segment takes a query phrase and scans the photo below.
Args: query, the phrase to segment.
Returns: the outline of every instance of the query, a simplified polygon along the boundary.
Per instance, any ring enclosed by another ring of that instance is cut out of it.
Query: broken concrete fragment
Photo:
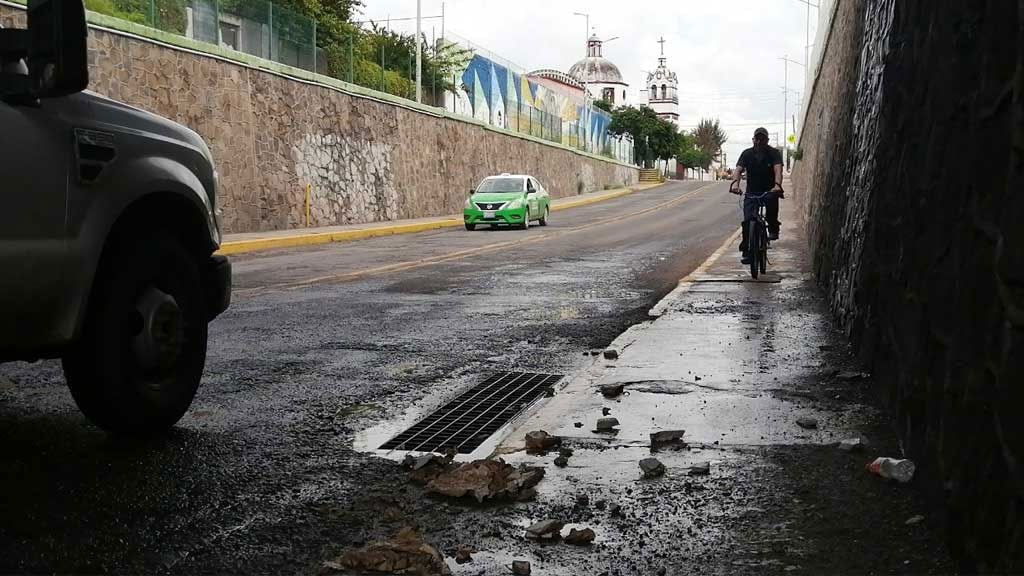
[[[554,459],[554,463],[556,467],[562,468],[566,467],[568,463],[568,459],[564,456],[559,456]]]
[[[867,445],[867,440],[862,437],[845,439],[839,443],[839,449],[848,452],[858,452],[863,450]]]
[[[519,576],[529,576],[531,573],[531,566],[529,562],[520,560],[516,560],[512,562],[511,568],[514,575]]]
[[[861,379],[869,377],[869,374],[864,372],[852,371],[846,371],[838,373],[837,378],[841,380],[852,380]]]
[[[537,490],[532,487],[521,490],[516,497],[516,501],[521,502],[526,502],[531,501],[536,498],[537,494]]]
[[[609,348],[604,351],[604,358],[611,360],[617,359],[619,356],[619,352],[615,349]]]
[[[460,564],[464,564],[472,561],[471,554],[475,551],[471,549],[466,547],[462,547],[457,550],[455,555],[455,559],[456,563]]]
[[[571,448],[561,447],[560,447],[558,453],[559,451],[559,455],[568,458],[572,456],[574,452]]]
[[[604,417],[598,419],[596,427],[597,431],[608,431],[612,430],[619,425],[619,421],[613,417]]]
[[[591,528],[586,528],[579,530],[572,528],[569,534],[563,539],[567,544],[583,546],[588,545],[593,542],[596,536],[595,532]]]
[[[582,428],[583,427],[583,423],[581,422],[574,422],[574,427],[578,428]]]
[[[623,383],[614,383],[610,384],[605,384],[601,386],[601,392],[603,396],[610,398],[617,397],[623,393],[625,384]]]
[[[817,419],[810,417],[801,417],[796,420],[797,425],[805,429],[816,429],[818,424]]]
[[[547,519],[535,523],[526,529],[526,536],[534,538],[556,537],[564,525],[564,522],[552,519]]]
[[[528,432],[525,436],[525,443],[527,452],[534,453],[542,453],[559,445],[561,441],[560,437],[551,435],[547,432],[542,430]]]
[[[370,544],[360,549],[345,552],[338,561],[325,563],[325,567],[332,570],[338,569],[399,574],[415,574],[425,576],[442,576],[451,574],[440,553],[433,547],[426,543],[410,528],[406,527],[390,540]]]
[[[517,469],[501,460],[493,460],[483,459],[463,464],[457,468],[441,473],[426,486],[428,492],[456,498],[473,497],[479,502],[489,499],[506,499],[515,498],[521,491],[534,486],[543,478],[544,472],[543,468],[523,466]]]
[[[703,462],[690,467],[689,475],[693,476],[698,475],[710,475],[710,462]]]
[[[403,465],[404,465],[414,471],[419,470],[431,463],[436,459],[439,463],[443,463],[443,458],[430,453],[415,457],[411,455],[407,455],[403,461]]]
[[[607,416],[610,414],[611,410],[610,408],[606,407],[602,407],[602,416]]]
[[[639,465],[645,478],[653,478],[663,476],[666,470],[665,466],[656,458],[645,458],[640,461]]]
[[[650,447],[652,452],[664,447],[671,445],[679,447],[686,446],[682,441],[684,430],[668,430],[656,432],[650,434]]]

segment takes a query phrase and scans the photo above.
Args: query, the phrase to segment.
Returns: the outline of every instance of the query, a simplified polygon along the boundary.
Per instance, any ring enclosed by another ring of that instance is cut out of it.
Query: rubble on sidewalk
[[[519,576],[529,576],[531,573],[531,567],[530,562],[526,561],[518,560],[512,561],[511,569],[513,574]]]
[[[691,466],[688,474],[691,476],[704,475],[710,475],[710,462],[703,462],[692,466]]]
[[[526,528],[526,535],[531,538],[540,539],[546,538],[551,539],[557,538],[565,522],[552,519],[546,519],[537,522]]]
[[[479,502],[489,499],[513,499],[518,497],[522,492],[535,486],[544,477],[544,469],[524,465],[516,468],[499,459],[495,460],[484,459],[466,463],[453,470],[443,472],[428,483],[427,492],[455,498],[472,497]]]
[[[553,462],[556,467],[563,468],[567,467],[568,463],[568,459],[564,456],[560,456],[556,457]]]
[[[407,455],[403,461],[403,465],[409,472],[409,476],[412,481],[421,484],[426,484],[451,467],[453,460],[453,455],[448,455],[443,457],[433,453],[429,453],[418,456]]]
[[[413,529],[405,527],[392,538],[386,541],[372,543],[360,549],[347,551],[336,561],[324,563],[323,567],[330,571],[342,572],[351,570],[392,574],[407,574],[419,576],[442,576],[451,574],[440,553],[432,546],[424,542]]]
[[[525,436],[525,440],[526,452],[535,454],[543,453],[561,444],[561,438],[550,434],[544,430],[530,431]]]
[[[614,360],[619,357],[619,352],[613,348],[609,348],[604,351],[604,359]]]
[[[860,452],[867,446],[868,442],[864,437],[859,437],[855,438],[843,439],[839,444],[839,449],[846,452]]]
[[[640,460],[639,465],[643,474],[644,478],[654,478],[662,476],[665,474],[666,470],[665,466],[657,458],[647,458]]]
[[[650,433],[650,447],[652,453],[662,448],[671,447],[681,448],[686,446],[682,440],[685,430],[666,430],[657,432]]]
[[[796,421],[797,425],[805,429],[817,429],[818,425],[818,420],[815,418],[809,417],[803,416],[805,417],[799,417]]]
[[[611,409],[607,407],[602,407],[602,416],[607,416],[611,413]]]
[[[613,398],[623,394],[625,383],[612,383],[610,384],[605,384],[601,386],[601,391],[602,395],[608,398]]]
[[[569,533],[564,539],[565,543],[572,545],[583,546],[591,544],[594,540],[596,536],[595,532],[591,528],[586,528],[579,530],[572,528]]]
[[[620,423],[616,418],[612,417],[602,417],[597,420],[595,431],[600,432],[608,432],[615,431],[615,429]]]

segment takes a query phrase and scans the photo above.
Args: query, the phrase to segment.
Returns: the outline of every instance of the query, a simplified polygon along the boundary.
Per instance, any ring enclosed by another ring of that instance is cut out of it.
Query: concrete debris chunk
[[[801,417],[796,420],[797,425],[805,429],[816,429],[818,425],[817,419],[810,417]]]
[[[840,380],[844,380],[848,381],[867,378],[870,376],[868,373],[856,371],[845,371],[838,373],[837,378]]]
[[[568,463],[568,458],[560,455],[554,459],[554,463],[556,467],[562,468],[567,467]]]
[[[558,446],[561,442],[561,437],[554,436],[543,430],[539,430],[528,432],[525,436],[525,442],[527,453],[542,453]]]
[[[867,440],[863,437],[859,437],[855,438],[843,439],[839,444],[839,449],[848,452],[861,452],[867,445]]]
[[[455,557],[455,561],[459,564],[463,564],[468,563],[472,561],[472,557],[471,555],[474,551],[473,549],[465,547],[460,547],[456,552]]]
[[[622,394],[624,390],[625,384],[623,383],[613,383],[609,384],[605,384],[601,386],[601,391],[602,395],[608,398],[613,398],[618,396]]]
[[[607,416],[611,413],[611,409],[607,407],[602,407],[602,416]]]
[[[397,574],[414,574],[422,576],[444,576],[452,574],[440,553],[432,546],[424,542],[417,533],[406,526],[396,536],[386,541],[372,543],[360,549],[347,551],[336,561],[324,563],[324,567],[331,571],[355,571]]]
[[[604,359],[614,360],[619,357],[619,352],[615,349],[609,348],[604,351]]]
[[[568,458],[573,456],[574,452],[571,448],[564,447],[560,447],[558,453],[559,451],[559,455]]]
[[[615,427],[619,426],[619,422],[616,418],[612,417],[604,417],[597,420],[596,430],[601,431],[610,431],[615,429]]]
[[[523,491],[536,485],[544,477],[544,469],[524,465],[516,468],[499,459],[495,460],[483,459],[466,463],[452,470],[441,473],[427,484],[427,492],[455,498],[471,497],[480,502],[490,499],[514,499]]]
[[[403,465],[414,471],[420,470],[426,466],[436,461],[439,464],[444,464],[444,459],[441,457],[431,453],[429,453],[414,457],[408,454],[403,461]]]
[[[591,544],[594,540],[596,536],[595,532],[589,528],[584,528],[579,530],[572,528],[569,533],[564,539],[565,542],[572,545],[583,546]]]
[[[582,428],[584,424],[582,423],[584,422],[574,422],[574,427],[578,428]]]
[[[553,538],[558,535],[564,524],[564,522],[552,519],[544,519],[533,524],[526,529],[526,536],[533,538]]]
[[[690,467],[689,475],[693,476],[700,475],[710,475],[710,462],[703,462]]]
[[[516,560],[512,562],[511,568],[514,575],[519,576],[529,576],[531,573],[531,567],[530,562],[521,560]]]
[[[650,447],[652,452],[664,447],[672,446],[679,447],[685,446],[682,440],[685,430],[667,430],[651,433],[650,436]]]
[[[665,474],[666,470],[665,466],[657,458],[645,458],[640,461],[639,465],[645,478],[654,478],[662,476]]]

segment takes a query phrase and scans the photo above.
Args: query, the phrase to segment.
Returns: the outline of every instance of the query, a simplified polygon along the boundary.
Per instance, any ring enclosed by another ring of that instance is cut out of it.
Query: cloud
[[[617,65],[630,85],[630,100],[639,102],[648,71],[657,67],[660,37],[664,36],[666,62],[680,77],[680,121],[683,126],[695,125],[702,117],[718,117],[731,135],[725,151],[733,159],[745,148],[755,127],[762,124],[772,132],[782,132],[784,67],[781,57],[803,62],[807,19],[806,5],[798,0],[719,0],[715,2],[696,0],[657,1],[565,0],[519,0],[513,3],[494,0],[444,0],[446,31],[453,32],[528,70],[547,68],[566,70],[585,54],[585,19],[572,13],[589,12],[591,29],[602,38],[619,37],[604,46],[604,56]],[[366,0],[362,16],[382,20],[415,16],[416,0]],[[797,115],[797,92],[804,88],[804,69],[791,63],[788,67],[788,116]],[[440,15],[442,0],[422,0],[423,16]],[[424,32],[428,37],[442,33],[440,19],[424,20]],[[407,32],[415,31],[414,21],[394,22],[391,28]],[[810,12],[810,37],[813,44],[818,15],[813,7]]]

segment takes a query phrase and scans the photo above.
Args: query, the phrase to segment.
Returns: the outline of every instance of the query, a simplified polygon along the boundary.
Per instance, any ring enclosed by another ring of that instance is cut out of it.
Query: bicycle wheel
[[[759,265],[760,273],[765,275],[768,261],[768,252],[769,240],[766,226],[762,224],[758,227],[761,234],[761,238],[759,242],[759,246],[760,250],[757,259]]]
[[[748,250],[750,265],[750,272],[753,279],[758,279],[759,262],[761,249],[761,236],[759,232],[759,227],[757,219],[748,221]]]

